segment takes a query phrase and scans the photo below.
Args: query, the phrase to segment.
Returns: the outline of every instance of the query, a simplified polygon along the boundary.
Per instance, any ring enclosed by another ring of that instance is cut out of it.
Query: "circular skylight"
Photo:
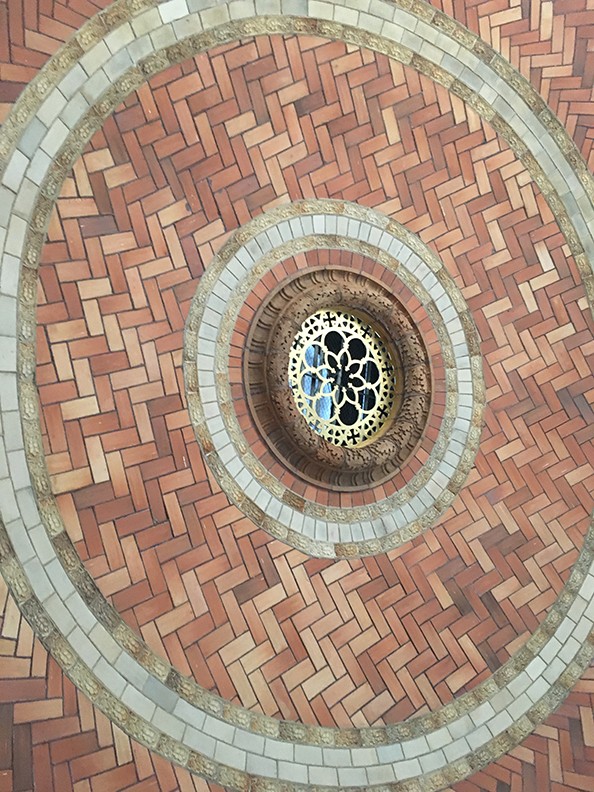
[[[335,445],[352,447],[361,445],[375,436],[392,414],[395,390],[395,369],[390,352],[379,332],[366,321],[351,313],[338,309],[316,311],[304,321],[294,339],[289,358],[289,384],[298,410],[304,417],[311,430]]]

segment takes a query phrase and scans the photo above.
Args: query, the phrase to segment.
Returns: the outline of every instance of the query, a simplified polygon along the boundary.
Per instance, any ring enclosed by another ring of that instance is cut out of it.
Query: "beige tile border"
[[[439,259],[417,236],[383,214],[345,201],[311,200],[292,203],[261,215],[231,236],[202,277],[190,309],[186,327],[184,365],[188,409],[204,455],[226,493],[236,505],[272,535],[313,556],[351,557],[375,554],[401,545],[432,525],[451,504],[473,466],[482,427],[485,396],[478,333],[463,296]],[[282,482],[265,470],[250,450],[233,410],[230,385],[227,377],[231,332],[242,304],[257,282],[277,263],[300,252],[321,248],[344,249],[367,256],[398,276],[423,305],[435,328],[446,369],[446,407],[439,434],[425,465],[402,490],[372,505],[345,509],[323,506],[305,499],[298,509],[293,507]]]
[[[3,426],[21,416],[23,435],[0,444],[0,499],[5,530],[0,531],[0,567],[26,618],[70,678],[115,722],[141,742],[177,763],[232,789],[253,790],[313,789],[325,786],[343,789],[428,790],[444,788],[508,751],[559,705],[592,656],[594,607],[593,534],[591,529],[568,583],[542,625],[511,660],[482,685],[434,713],[383,729],[333,730],[264,718],[223,701],[182,677],[149,651],[102,598],[71,547],[52,497],[40,442],[34,375],[35,284],[37,263],[50,211],[66,173],[94,131],[121,100],[149,76],[195,52],[238,37],[270,33],[312,33],[375,49],[423,72],[466,101],[501,133],[532,175],[551,206],[575,258],[592,305],[594,285],[591,263],[594,253],[594,183],[574,144],[537,94],[510,65],[473,34],[428,5],[411,0],[344,0],[335,3],[300,0],[242,0],[213,5],[207,0],[171,0],[158,5],[150,0],[130,0],[114,4],[89,22],[49,63],[23,94],[0,132],[0,161],[4,165],[0,187],[0,287],[5,308],[4,335],[0,336],[0,406]]]

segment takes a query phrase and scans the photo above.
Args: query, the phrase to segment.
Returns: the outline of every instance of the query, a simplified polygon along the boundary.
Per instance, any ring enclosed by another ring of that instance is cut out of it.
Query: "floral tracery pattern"
[[[333,444],[343,446],[358,446],[375,436],[393,412],[395,392],[395,368],[389,350],[378,332],[364,320],[350,313],[335,309],[315,312],[304,321],[294,339],[289,360],[289,384],[297,407],[312,430]]]

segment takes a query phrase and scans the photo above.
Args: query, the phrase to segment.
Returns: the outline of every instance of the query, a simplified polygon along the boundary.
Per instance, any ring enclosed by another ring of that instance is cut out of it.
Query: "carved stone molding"
[[[421,335],[405,306],[383,286],[367,275],[348,269],[334,267],[309,269],[287,278],[260,306],[249,332],[244,355],[244,379],[247,401],[261,436],[279,462],[309,482],[337,489],[359,489],[388,480],[415,450],[426,424],[431,402],[431,373],[427,351]],[[355,447],[337,446],[311,430],[296,406],[287,378],[291,345],[303,321],[314,312],[336,305],[356,313],[378,329],[389,344],[395,368],[395,395],[392,413],[378,434],[363,445]]]

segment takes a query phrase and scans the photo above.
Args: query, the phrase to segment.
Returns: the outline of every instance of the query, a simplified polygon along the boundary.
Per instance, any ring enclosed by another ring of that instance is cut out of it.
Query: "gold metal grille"
[[[339,309],[314,312],[304,321],[293,342],[289,359],[288,379],[297,408],[313,431],[335,445],[352,447],[361,445],[375,436],[390,416],[394,405],[395,383],[395,369],[390,352],[380,335],[371,325],[357,316]]]

